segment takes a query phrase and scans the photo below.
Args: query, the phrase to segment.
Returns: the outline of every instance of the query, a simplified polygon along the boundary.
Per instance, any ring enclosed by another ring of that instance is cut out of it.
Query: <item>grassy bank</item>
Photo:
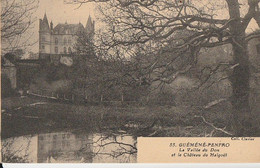
[[[135,106],[131,105],[125,106],[105,106],[100,104],[95,106],[91,105],[80,105],[57,102],[52,102],[41,99],[27,97],[23,98],[14,98],[15,101],[6,100],[2,100],[2,109],[6,109],[2,116],[2,134],[3,138],[13,136],[63,130],[83,129],[95,132],[123,132],[132,134],[138,136],[192,136],[196,137],[201,136],[229,136],[221,131],[218,131],[208,124],[199,116],[203,116],[206,121],[219,128],[224,128],[229,124],[230,114],[224,109],[214,108],[209,112],[202,111],[196,107],[188,107],[183,106],[179,107],[171,106]],[[45,104],[31,104],[39,102],[48,102]],[[224,105],[221,107],[230,108]]]

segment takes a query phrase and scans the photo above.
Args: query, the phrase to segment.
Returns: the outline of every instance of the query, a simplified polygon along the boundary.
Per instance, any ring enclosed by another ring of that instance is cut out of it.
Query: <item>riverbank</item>
[[[100,132],[127,133],[136,136],[176,136],[178,137],[193,136],[197,137],[202,136],[231,136],[222,131],[218,131],[213,127],[223,128],[230,122],[226,119],[230,118],[230,114],[223,111],[212,111],[206,114],[197,108],[186,107],[164,106],[140,106],[126,105],[122,106],[86,105],[79,104],[81,105],[59,102],[54,102],[39,98],[27,97],[20,98],[14,97],[15,98],[3,99],[2,102],[2,137],[4,138],[28,134],[32,134],[49,132],[63,130],[68,130],[83,129],[92,132]],[[211,126],[207,123],[212,123],[214,127]]]

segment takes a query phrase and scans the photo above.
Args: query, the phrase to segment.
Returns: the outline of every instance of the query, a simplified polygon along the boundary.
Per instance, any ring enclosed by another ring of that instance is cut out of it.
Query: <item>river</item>
[[[136,137],[126,132],[121,130],[114,125],[118,123],[115,117],[105,118],[100,118],[104,109],[100,107],[80,106],[75,105],[49,101],[35,97],[16,97],[2,100],[2,134],[2,157],[3,162],[18,162],[41,163],[64,163],[68,162],[73,163],[136,163]],[[117,129],[113,130],[109,129],[110,126]]]
[[[74,163],[136,163],[136,139],[129,135],[125,134],[119,135],[113,134],[108,135],[100,133],[90,133],[82,131],[77,131],[69,132],[63,131],[65,132],[54,132],[41,134],[31,135],[27,135],[16,137],[7,138],[2,140],[2,148],[3,160],[6,162],[18,162],[41,163],[67,163],[65,162]]]

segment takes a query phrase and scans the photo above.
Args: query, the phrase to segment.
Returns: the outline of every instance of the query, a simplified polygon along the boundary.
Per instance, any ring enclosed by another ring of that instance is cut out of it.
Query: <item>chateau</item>
[[[75,24],[68,24],[67,22],[63,24],[60,23],[54,27],[52,21],[49,23],[45,12],[44,18],[39,20],[39,59],[48,61],[52,63],[57,64],[60,62],[61,57],[67,57],[71,55],[75,50],[74,47],[77,41],[78,35],[84,33],[93,35],[94,33],[94,28],[95,22],[93,21],[89,15],[85,28],[81,23]]]

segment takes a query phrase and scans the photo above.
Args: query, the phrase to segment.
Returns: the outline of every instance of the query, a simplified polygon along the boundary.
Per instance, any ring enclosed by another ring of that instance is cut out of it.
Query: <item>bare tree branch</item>
[[[6,51],[10,51],[14,48],[26,47],[24,46],[29,45],[27,37],[28,37],[32,36],[30,34],[26,34],[36,19],[36,18],[33,17],[33,14],[36,10],[38,6],[39,1],[37,0],[12,0],[14,1],[3,0],[1,3],[1,32],[2,46],[2,50]]]
[[[212,123],[210,123],[207,121],[206,120],[203,116],[199,116],[195,115],[195,117],[200,118],[202,118],[203,122],[210,126],[214,128],[215,130],[220,131],[228,135],[232,136],[233,134],[227,131],[222,128],[215,127]]]

